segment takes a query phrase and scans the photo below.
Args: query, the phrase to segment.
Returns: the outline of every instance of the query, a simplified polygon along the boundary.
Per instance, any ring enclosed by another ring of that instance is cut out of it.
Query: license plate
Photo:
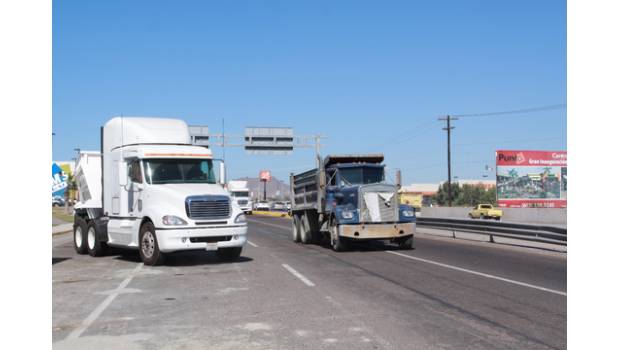
[[[206,248],[207,251],[212,251],[217,250],[217,243],[207,243]]]

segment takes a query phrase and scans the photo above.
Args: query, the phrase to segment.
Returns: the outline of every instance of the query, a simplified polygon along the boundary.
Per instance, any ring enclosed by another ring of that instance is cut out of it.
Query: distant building
[[[400,198],[400,202],[404,204],[408,204],[418,208],[431,205],[431,197],[437,193],[439,188],[443,182],[439,183],[421,183],[402,186],[399,192]],[[476,185],[484,187],[487,191],[488,190],[496,187],[496,180],[463,180],[459,179],[454,181],[453,184],[457,183],[461,186],[466,184],[469,185]]]

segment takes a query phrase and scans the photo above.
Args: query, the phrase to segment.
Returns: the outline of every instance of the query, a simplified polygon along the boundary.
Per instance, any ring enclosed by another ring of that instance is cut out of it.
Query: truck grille
[[[248,204],[248,200],[239,200],[236,202],[240,205],[244,205]]]
[[[230,199],[226,196],[220,195],[207,195],[203,196],[195,196],[187,197],[185,203],[187,216],[192,219],[212,220],[219,219],[225,219],[230,217],[231,213]]]
[[[398,222],[398,206],[399,208],[398,198],[395,187],[390,185],[380,184],[375,184],[371,185],[361,186],[359,189],[359,203],[361,222]],[[390,198],[386,201],[384,197]]]

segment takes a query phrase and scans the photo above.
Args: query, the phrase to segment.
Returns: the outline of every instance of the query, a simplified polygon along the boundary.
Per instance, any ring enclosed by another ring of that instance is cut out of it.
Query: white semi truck
[[[203,146],[192,145],[187,124],[183,120],[154,118],[114,117],[101,128],[101,152],[81,152],[76,167],[76,177],[80,201],[75,207],[74,226],[74,246],[78,254],[102,255],[107,246],[137,249],[143,262],[147,265],[162,264],[166,254],[176,251],[189,250],[214,250],[221,259],[230,260],[238,258],[247,239],[247,227],[245,215],[224,187],[224,167],[222,162],[213,158],[211,150]]]
[[[240,180],[233,180],[228,182],[228,190],[236,203],[244,213],[248,214],[252,214],[253,203],[250,197],[250,192],[248,186],[248,182]]]

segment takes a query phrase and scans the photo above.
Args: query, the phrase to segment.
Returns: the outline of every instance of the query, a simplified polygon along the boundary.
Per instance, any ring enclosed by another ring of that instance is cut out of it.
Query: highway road
[[[254,216],[249,218],[249,240],[239,261],[232,263],[220,263],[211,252],[187,252],[171,256],[165,266],[149,267],[141,265],[136,252],[113,251],[101,258],[78,255],[73,250],[70,233],[53,238],[53,340],[55,349],[99,348],[163,349],[331,349],[565,349],[567,336],[566,275],[566,254],[562,253],[421,235],[417,237],[414,250],[401,251],[389,244],[362,244],[348,252],[336,253],[326,246],[295,244],[290,237],[290,220],[279,218]]]

